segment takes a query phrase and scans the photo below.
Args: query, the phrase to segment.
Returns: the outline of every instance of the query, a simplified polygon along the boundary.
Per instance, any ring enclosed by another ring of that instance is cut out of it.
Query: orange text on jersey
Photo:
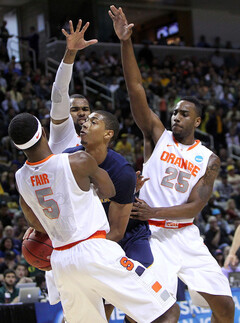
[[[33,186],[37,186],[47,184],[49,183],[48,175],[44,173],[44,174],[37,175],[33,176],[30,177],[32,185]]]
[[[163,151],[163,152],[160,159],[165,162],[173,164],[183,169],[189,170],[193,176],[196,176],[200,169],[197,165],[195,165],[189,161],[182,158],[178,157],[173,153],[170,153],[166,151]]]

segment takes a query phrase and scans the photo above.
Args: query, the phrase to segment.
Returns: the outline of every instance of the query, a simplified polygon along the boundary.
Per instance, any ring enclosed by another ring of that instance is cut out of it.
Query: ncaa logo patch
[[[201,162],[203,161],[203,157],[199,155],[195,157],[195,161],[200,163]]]

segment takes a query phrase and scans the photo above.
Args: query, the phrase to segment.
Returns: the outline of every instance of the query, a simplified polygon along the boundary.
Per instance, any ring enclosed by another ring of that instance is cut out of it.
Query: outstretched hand
[[[62,29],[62,33],[65,35],[67,43],[67,48],[70,50],[80,50],[85,48],[98,42],[98,40],[96,39],[88,40],[87,42],[84,38],[84,35],[90,23],[88,22],[84,25],[82,29],[81,28],[82,24],[82,20],[80,18],[77,25],[75,32],[74,30],[72,20],[69,21],[70,34],[64,29]]]
[[[145,201],[138,198],[136,198],[136,202],[133,203],[133,205],[131,213],[131,218],[143,221],[146,221],[152,218],[154,218],[154,209],[149,206]]]
[[[150,180],[150,178],[144,178],[143,174],[142,176],[141,173],[142,172],[138,171],[136,173],[136,189],[135,191],[136,193],[139,192],[139,191],[143,186],[146,181]]]
[[[110,8],[111,10],[108,11],[109,15],[113,21],[113,24],[115,32],[117,36],[120,40],[127,40],[131,37],[132,31],[133,26],[134,28],[134,23],[128,24],[125,14],[123,12],[121,7],[120,6],[118,10],[114,5],[111,5]]]
[[[233,265],[231,266],[235,266],[237,265],[239,261],[237,255],[231,255],[229,254],[226,258],[224,264],[224,268],[229,269],[230,266]]]

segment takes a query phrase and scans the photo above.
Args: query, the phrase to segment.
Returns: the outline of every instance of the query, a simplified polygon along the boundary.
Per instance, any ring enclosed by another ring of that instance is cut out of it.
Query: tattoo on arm
[[[198,194],[200,199],[204,202],[208,201],[209,197],[210,198],[212,191],[214,182],[219,172],[220,165],[220,161],[218,157],[214,155],[206,170],[206,172],[201,181],[201,184],[198,189]]]

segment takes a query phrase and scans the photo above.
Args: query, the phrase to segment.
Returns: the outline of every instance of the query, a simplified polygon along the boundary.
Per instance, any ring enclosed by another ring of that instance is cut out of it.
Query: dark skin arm
[[[79,187],[84,191],[88,191],[90,187],[90,183],[93,183],[97,192],[98,196],[101,198],[109,198],[114,197],[116,193],[115,188],[107,172],[103,169],[99,168],[96,161],[91,155],[84,151],[80,151],[82,152],[77,152],[69,155],[69,159],[71,168],[76,181]]]
[[[113,22],[114,29],[116,34],[121,42],[121,52],[124,75],[127,87],[130,100],[131,110],[133,116],[136,123],[143,133],[144,139],[150,141],[152,140],[155,145],[165,129],[162,123],[158,117],[148,106],[146,94],[144,88],[142,84],[142,78],[136,60],[131,39],[133,24],[128,24],[126,17],[121,8],[118,9],[114,6],[110,6],[109,15]],[[145,149],[145,162],[149,157]]]
[[[107,239],[118,242],[122,239],[125,233],[132,207],[133,203],[125,204],[120,204],[113,201],[111,201],[109,208],[108,214],[108,218],[110,227],[110,231],[107,235]]]
[[[25,217],[30,227],[34,228],[35,230],[40,232],[42,233],[46,233],[46,232],[42,225],[38,219],[37,217],[32,210],[25,201],[21,195],[20,196],[19,202]]]
[[[180,205],[169,207],[162,207],[152,208],[146,204],[143,200],[137,199],[139,201],[134,204],[132,211],[131,216],[139,220],[147,220],[152,218],[161,219],[166,219],[173,220],[193,218],[199,214],[199,213],[206,204],[211,196],[214,182],[218,174],[220,166],[220,159],[214,154],[212,154],[209,161],[205,174],[197,183],[192,190],[187,203]]]
[[[88,22],[84,25],[82,29],[81,30],[82,25],[82,21],[80,18],[77,25],[75,32],[74,30],[72,20],[69,21],[70,34],[69,34],[63,29],[62,28],[62,33],[64,34],[66,38],[67,46],[66,51],[63,58],[63,62],[67,64],[73,64],[75,60],[76,55],[78,51],[83,49],[93,44],[97,43],[97,39],[94,39],[87,41],[84,39],[84,35],[86,31],[89,26],[89,22]],[[64,118],[66,119],[59,120],[51,119],[54,125],[55,124],[60,124],[67,120],[69,118]]]

